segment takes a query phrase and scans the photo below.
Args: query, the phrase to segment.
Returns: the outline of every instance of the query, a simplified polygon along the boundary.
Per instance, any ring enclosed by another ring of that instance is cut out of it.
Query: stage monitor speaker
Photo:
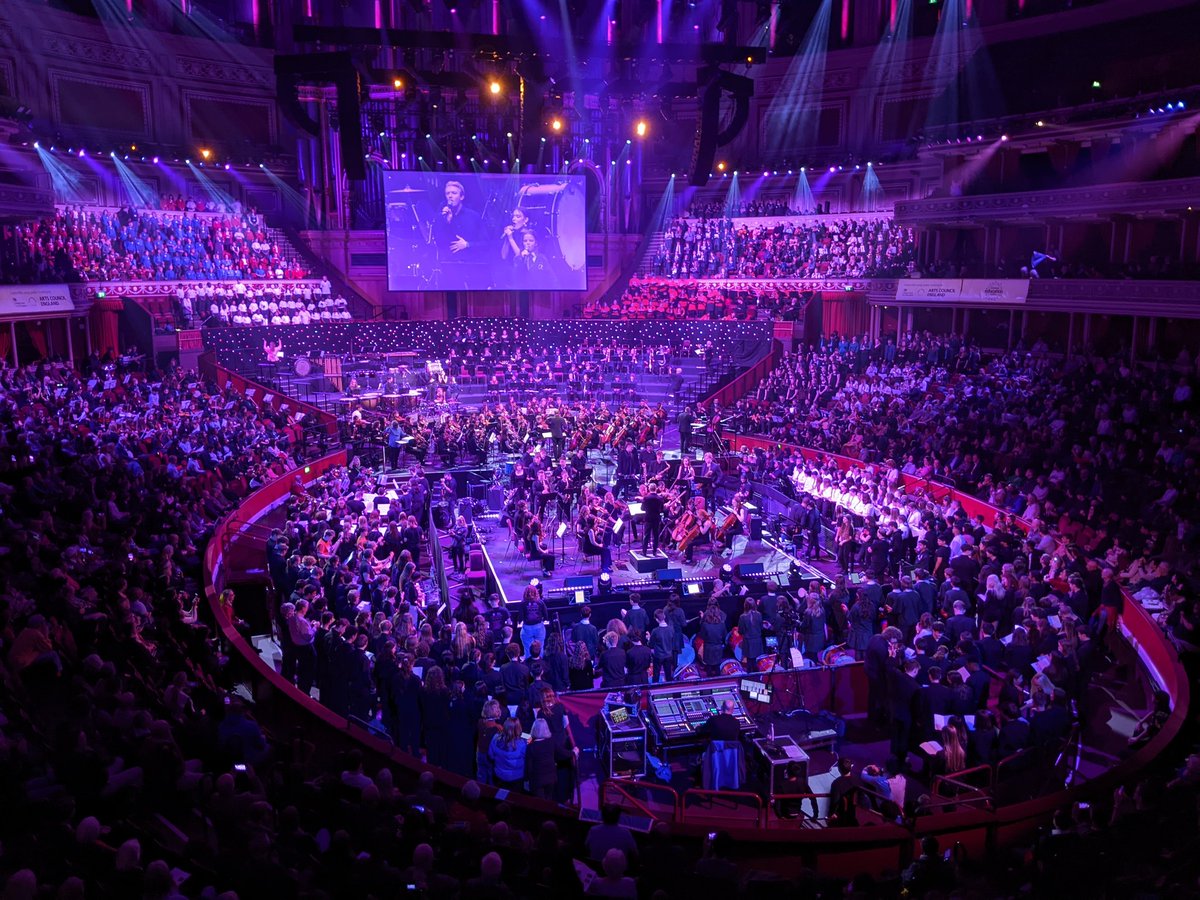
[[[631,551],[630,556],[637,572],[644,575],[653,573],[659,570],[667,568],[669,561],[666,555],[660,551],[655,554],[644,555],[639,551]]]
[[[469,498],[461,498],[458,502],[458,514],[463,517],[468,525],[473,524],[473,501]]]
[[[752,541],[761,541],[763,534],[763,524],[762,517],[755,515],[751,515],[749,523],[749,539]]]
[[[487,494],[487,507],[490,512],[498,512],[502,511],[504,502],[504,489],[498,486],[488,487]]]

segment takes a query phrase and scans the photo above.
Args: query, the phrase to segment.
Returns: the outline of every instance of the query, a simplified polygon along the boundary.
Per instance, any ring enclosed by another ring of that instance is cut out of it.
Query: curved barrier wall
[[[864,871],[897,870],[913,858],[922,837],[933,834],[946,846],[960,842],[969,857],[977,858],[1000,845],[1025,840],[1059,808],[1077,800],[1104,795],[1149,763],[1175,739],[1186,717],[1190,685],[1175,650],[1150,616],[1128,597],[1122,631],[1153,678],[1172,696],[1172,714],[1158,735],[1145,746],[1098,777],[1076,787],[1005,806],[964,809],[919,817],[911,826],[888,824],[832,829],[763,828],[760,822],[724,819],[720,825],[734,837],[741,862],[792,874],[805,869],[836,877],[849,877]],[[254,529],[254,523],[286,499],[297,476],[306,484],[347,459],[340,451],[303,466],[249,496],[234,513],[218,525],[204,555],[206,594],[213,614],[227,642],[238,653],[261,695],[286,697],[289,717],[303,726],[307,738],[342,748],[354,747],[374,755],[373,765],[386,762],[411,774],[429,767],[325,708],[282,678],[220,614],[217,596],[230,579],[223,560],[231,544]],[[535,822],[551,814],[558,817],[562,828],[573,834],[583,829],[575,810],[524,795],[508,794],[515,815]],[[846,667],[832,673],[829,685],[847,684],[832,705],[844,711],[848,697],[863,696],[857,689],[861,666]],[[682,812],[671,827],[677,836],[699,840],[713,826],[713,816],[689,822],[680,797],[675,807]],[[941,485],[931,485],[971,503],[968,512],[980,511],[990,520],[998,510]],[[804,448],[806,458],[833,457],[844,467],[864,465],[861,461]],[[736,447],[781,447],[775,441],[731,436]],[[466,779],[445,770],[436,770],[443,784],[457,790]],[[483,786],[485,796],[494,795],[495,789]]]

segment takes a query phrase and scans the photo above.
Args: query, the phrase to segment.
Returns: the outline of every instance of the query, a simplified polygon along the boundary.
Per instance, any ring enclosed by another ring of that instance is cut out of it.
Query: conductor
[[[663,515],[665,504],[663,497],[657,493],[657,486],[652,482],[648,487],[646,495],[641,500],[645,516],[644,523],[642,549],[643,555],[648,555],[650,546],[652,546],[656,555],[659,551],[659,536],[663,526]]]

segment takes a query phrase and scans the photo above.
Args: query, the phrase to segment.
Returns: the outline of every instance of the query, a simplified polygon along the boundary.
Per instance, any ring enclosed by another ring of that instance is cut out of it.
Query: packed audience
[[[307,274],[303,263],[285,256],[261,223],[251,224],[243,214],[229,213],[218,216],[164,215],[147,210],[67,207],[57,210],[55,217],[15,226],[8,232],[17,242],[22,255],[18,269],[32,280],[97,281],[116,280],[155,281],[183,280],[300,279]]]
[[[890,219],[798,221],[755,226],[736,225],[729,219],[691,220],[678,218],[665,230],[664,241],[651,266],[655,275],[671,278],[792,278],[813,279],[885,276],[903,274],[915,256],[915,237],[912,229],[894,224]]]
[[[834,336],[812,350],[788,357],[756,391],[722,414],[734,416],[733,429],[842,453],[872,463],[866,479],[889,490],[902,475],[953,485],[1031,523],[1038,555],[1063,542],[1085,567],[1093,594],[1107,568],[1115,582],[1138,592],[1148,588],[1167,605],[1162,619],[1178,643],[1195,647],[1192,623],[1200,621],[1192,580],[1197,529],[1197,491],[1189,475],[1198,428],[1192,393],[1198,371],[1185,353],[1175,366],[1131,366],[1128,361],[1079,355],[1052,363],[1041,344],[989,359],[955,336],[915,334],[900,344]],[[890,511],[894,504],[859,490],[843,504],[853,513]],[[950,531],[946,554],[960,555]],[[930,540],[925,550],[940,553],[942,548]]]
[[[759,285],[739,287],[717,287],[702,281],[684,281],[657,276],[632,278],[620,296],[612,299],[604,295],[585,304],[582,311],[583,318],[742,320],[750,320],[762,317],[794,319],[810,299],[804,292],[771,285]]]
[[[429,772],[408,792],[388,768],[372,773],[354,752],[331,765],[314,763],[311,744],[262,727],[243,698],[228,694],[222,647],[195,618],[199,554],[212,524],[248,491],[292,467],[283,425],[236,397],[180,376],[118,378],[102,361],[90,359],[81,378],[55,366],[0,373],[4,482],[0,504],[13,537],[0,560],[0,625],[7,689],[0,701],[0,746],[11,813],[0,827],[0,868],[7,896],[109,894],[136,896],[386,893],[400,883],[445,896],[577,896],[584,890],[571,859],[592,859],[591,894],[691,896],[704,889],[754,897],[764,888],[734,862],[736,849],[720,831],[699,851],[676,844],[663,823],[644,839],[619,826],[613,809],[583,838],[548,824],[529,832],[504,804],[482,804],[474,781],[453,802],[436,793]],[[1049,745],[1062,730],[1064,711],[1106,649],[1114,578],[1134,586],[1166,576],[1165,597],[1194,544],[1195,499],[1186,443],[1194,433],[1191,372],[1132,371],[1116,361],[1054,367],[1036,355],[975,362],[950,340],[921,335],[894,349],[838,341],[792,362],[795,396],[818,388],[816,402],[846,413],[865,459],[898,461],[864,482],[772,452],[744,460],[747,481],[787,476],[799,495],[854,510],[903,535],[868,534],[844,559],[866,577],[845,613],[847,642],[865,636],[867,666],[913,653],[911,677],[931,701],[911,723],[891,715],[891,687],[872,692],[872,714],[888,718],[894,747],[907,751],[927,730],[935,693],[948,711],[930,771],[951,773],[1025,742]],[[430,613],[416,572],[430,546],[407,519],[428,503],[421,482],[408,484],[385,509],[370,495],[370,473],[353,467],[291,497],[289,525],[270,538],[270,574],[279,591],[285,672],[339,710],[381,714],[408,747],[477,778],[556,799],[570,789],[574,741],[556,707],[565,654],[568,686],[588,662],[577,648],[522,626],[541,618],[533,595],[513,617],[468,590],[455,597],[449,619]],[[897,877],[852,882],[850,894],[973,890],[1140,885],[1152,859],[1164,890],[1195,885],[1193,842],[1200,755],[1174,773],[1158,770],[1100,803],[1063,810],[1048,831],[1010,858],[972,861],[926,840],[917,859]],[[982,531],[952,507],[888,487],[909,464],[953,462],[968,436],[977,439],[994,478],[978,478],[1011,513],[1038,520],[1024,542],[1008,518]],[[816,585],[800,611],[764,605],[814,655],[821,613],[836,637],[841,603],[824,601]],[[987,656],[1017,675],[1000,687],[999,718],[976,715],[974,732],[962,726]],[[173,846],[150,828],[149,811],[199,829],[196,840]],[[1181,635],[1199,621],[1187,586],[1163,621]],[[965,577],[972,577],[984,626],[963,641]],[[1037,522],[1055,522],[1088,556],[1049,552],[1055,540]],[[798,438],[833,450],[851,441],[836,428],[826,437],[806,421]],[[834,782],[839,792],[888,781],[871,767]],[[881,589],[908,554],[917,554],[920,578]],[[1150,555],[1130,554],[1111,576],[1087,557],[1100,552],[1116,564],[1139,539]],[[748,401],[743,416],[771,412],[783,398],[769,395]],[[1050,384],[1048,421],[1024,377]],[[843,887],[808,874],[797,886],[814,894]],[[876,588],[892,634],[865,610]],[[515,704],[516,716],[485,701],[478,684]],[[1042,446],[1054,448],[1043,480],[1030,471]],[[1131,735],[1140,742],[1162,721],[1157,709]],[[222,614],[240,626],[236,596],[222,597]],[[850,824],[855,804],[839,804],[830,824]],[[925,621],[926,570],[939,613]],[[942,429],[930,426],[937,393]],[[615,645],[625,625],[608,624]]]
[[[256,227],[261,224],[261,216],[255,208],[244,208],[241,202],[237,200],[225,203],[213,199],[175,194],[166,194],[159,197],[157,208],[164,211],[211,213],[223,213],[243,216],[248,225]]]
[[[814,215],[818,213],[817,209],[806,210],[794,207],[782,200],[754,200],[740,203],[732,210],[725,201],[693,202],[688,208],[687,217],[694,219],[719,219],[723,218]]]
[[[298,325],[348,321],[352,319],[346,298],[333,295],[331,283],[324,277],[319,284],[276,284],[263,288],[241,282],[207,282],[177,288],[177,301],[191,322],[207,326]]]

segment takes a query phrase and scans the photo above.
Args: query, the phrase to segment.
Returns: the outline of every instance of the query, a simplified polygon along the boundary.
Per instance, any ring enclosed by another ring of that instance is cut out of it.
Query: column
[[[1073,345],[1074,333],[1074,312],[1068,312],[1068,331],[1066,349],[1067,357],[1071,354]]]
[[[1013,334],[1015,327],[1015,309],[1009,309],[1009,325],[1007,335],[1007,349],[1012,350],[1014,343]]]

